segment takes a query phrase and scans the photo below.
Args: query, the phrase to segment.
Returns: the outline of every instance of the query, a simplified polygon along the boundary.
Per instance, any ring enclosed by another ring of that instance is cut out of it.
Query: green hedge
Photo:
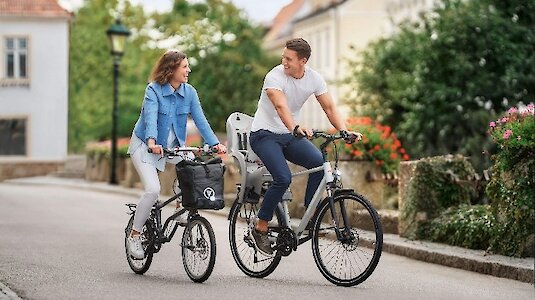
[[[417,162],[414,173],[407,187],[405,198],[405,202],[400,212],[400,217],[406,222],[407,226],[405,233],[406,237],[420,239],[425,238],[425,232],[421,227],[425,225],[428,221],[437,217],[445,210],[450,207],[462,204],[470,204],[470,199],[476,195],[476,191],[475,187],[472,183],[475,177],[475,170],[465,157],[458,155],[456,156],[450,155],[422,159]]]
[[[431,241],[447,243],[451,245],[474,249],[488,249],[494,233],[494,227],[495,219],[493,214],[489,205],[466,205],[464,204],[457,207],[451,207],[444,211],[436,218],[432,220],[423,227],[422,235]]]

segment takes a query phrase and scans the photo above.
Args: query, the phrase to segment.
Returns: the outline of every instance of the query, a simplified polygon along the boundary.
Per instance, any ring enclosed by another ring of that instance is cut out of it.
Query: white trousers
[[[142,155],[143,147],[140,147],[131,154],[131,159],[144,187],[144,192],[137,206],[135,215],[134,217],[133,230],[141,232],[144,225],[149,216],[152,207],[157,200],[161,189],[157,168],[153,164],[142,162]]]

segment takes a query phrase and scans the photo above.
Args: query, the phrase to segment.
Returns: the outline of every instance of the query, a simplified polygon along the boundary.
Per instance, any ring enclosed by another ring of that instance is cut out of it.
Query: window
[[[26,155],[26,119],[0,119],[0,155]]]
[[[4,48],[5,58],[4,66],[5,64],[4,77],[8,79],[27,79],[28,61],[27,62],[28,50],[28,42],[27,38],[20,37],[16,38],[13,37],[5,38]]]

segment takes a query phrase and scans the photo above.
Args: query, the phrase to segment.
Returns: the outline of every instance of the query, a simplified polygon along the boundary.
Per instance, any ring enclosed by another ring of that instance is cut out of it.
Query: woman
[[[144,192],[137,206],[132,230],[127,241],[127,248],[131,256],[140,259],[144,259],[144,252],[141,244],[140,233],[150,213],[151,208],[158,198],[160,191],[160,184],[157,171],[164,171],[166,160],[163,156],[162,148],[171,148],[185,145],[187,116],[190,115],[206,143],[216,148],[218,153],[226,153],[226,147],[219,143],[204,114],[195,88],[187,83],[190,70],[187,57],[184,53],[174,50],[169,50],[160,57],[153,70],[145,94],[140,116],[135,125],[128,151],[144,186]],[[183,213],[177,218],[178,222],[183,224],[187,222],[187,214]],[[181,205],[177,202],[177,208]],[[152,153],[148,152],[149,148]]]

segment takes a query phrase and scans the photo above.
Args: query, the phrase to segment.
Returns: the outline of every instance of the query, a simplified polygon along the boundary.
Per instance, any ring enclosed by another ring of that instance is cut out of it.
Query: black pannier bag
[[[182,204],[185,208],[206,209],[211,209],[218,210],[224,208],[223,188],[224,190],[224,178],[223,176],[225,169],[220,157],[216,157],[205,162],[198,162],[185,160],[176,165],[176,170],[180,188],[182,192]]]

